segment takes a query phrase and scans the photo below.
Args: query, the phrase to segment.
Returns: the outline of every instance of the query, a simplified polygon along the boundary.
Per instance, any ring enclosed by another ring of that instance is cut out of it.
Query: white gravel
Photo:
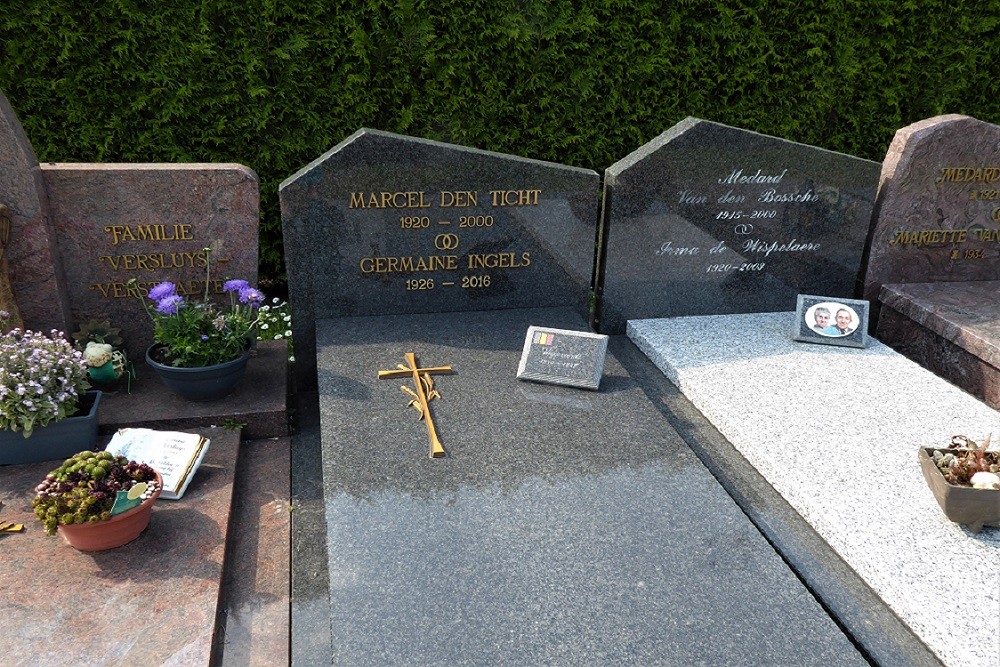
[[[976,534],[947,520],[922,477],[916,453],[921,446],[946,446],[952,435],[965,434],[979,442],[991,433],[1000,441],[1000,413],[873,339],[866,349],[826,346],[792,341],[794,313],[763,313],[629,321],[627,335],[706,417],[948,666],[1000,666],[1000,529],[987,528]]]

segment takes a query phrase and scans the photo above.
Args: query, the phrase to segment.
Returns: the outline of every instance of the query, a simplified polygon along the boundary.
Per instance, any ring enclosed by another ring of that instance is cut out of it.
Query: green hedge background
[[[642,0],[355,0],[94,0],[0,0],[0,85],[23,123],[40,161],[175,162],[241,162],[255,169],[262,180],[261,276],[280,282],[284,278],[277,187],[281,181],[359,128],[368,127],[590,168],[599,172],[689,115],[881,161],[896,129],[940,113],[961,113],[1000,123],[998,83],[1000,4],[955,0],[685,0],[673,3]]]

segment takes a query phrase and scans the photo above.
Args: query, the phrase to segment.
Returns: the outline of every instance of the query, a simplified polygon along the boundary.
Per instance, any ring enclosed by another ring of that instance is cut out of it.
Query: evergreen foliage
[[[961,113],[1000,123],[993,66],[1000,58],[1000,4],[953,0],[679,0],[673,4],[637,0],[435,0],[174,0],[165,3],[146,0],[4,0],[0,20],[0,82],[42,161],[176,162],[239,162],[254,168],[262,179],[261,276],[281,279],[282,269],[277,184],[362,126],[595,169],[600,171],[689,115],[881,161],[896,129],[940,113]]]

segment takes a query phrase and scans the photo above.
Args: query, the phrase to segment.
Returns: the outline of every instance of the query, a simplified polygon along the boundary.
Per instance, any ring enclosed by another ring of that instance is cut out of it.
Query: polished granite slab
[[[195,402],[184,399],[168,389],[142,359],[132,359],[138,377],[133,382],[130,393],[126,390],[104,394],[99,415],[100,432],[110,434],[123,427],[141,427],[165,430],[188,430],[215,426],[240,425],[245,440],[288,436],[287,392],[288,384],[288,344],[286,340],[257,341],[245,375],[231,395],[215,401]]]
[[[1000,423],[1000,413],[875,340],[864,350],[794,342],[791,338],[793,312],[630,321],[628,335],[738,451],[947,666],[992,667],[1000,663],[1000,570],[997,566],[1000,530],[986,528],[977,535],[947,520],[924,482],[916,456],[920,446],[944,446],[956,432],[981,440]],[[975,572],[974,581],[960,584],[955,566]],[[958,633],[951,619],[963,619]]]
[[[122,547],[98,553],[78,552],[57,536],[48,538],[30,509],[35,486],[59,461],[0,467],[0,519],[25,523],[24,533],[0,535],[0,577],[9,593],[0,597],[0,636],[5,637],[2,663],[11,665],[86,664],[123,665],[207,665],[212,654],[222,581],[224,554],[232,504],[235,463],[240,447],[238,431],[214,429],[199,431],[213,441],[203,463],[180,501],[157,500],[148,529],[136,540]]]
[[[861,665],[866,661],[611,354],[598,392],[516,381],[517,362],[528,325],[584,330],[585,322],[568,308],[477,313],[366,317],[319,321],[316,332],[329,584],[330,661],[344,665],[453,664],[676,664]],[[451,365],[455,373],[435,375],[431,414],[448,457],[429,459],[427,431],[400,388],[408,379],[377,379],[376,370],[395,368],[409,351],[425,366]]]

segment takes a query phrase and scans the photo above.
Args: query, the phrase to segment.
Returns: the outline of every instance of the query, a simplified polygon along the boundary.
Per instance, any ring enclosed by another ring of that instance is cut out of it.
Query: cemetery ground
[[[339,500],[336,485],[324,484],[319,398],[315,392],[292,393],[288,408],[295,426],[290,436],[257,437],[277,425],[275,392],[284,393],[280,341],[227,407],[234,414],[221,420],[242,423],[252,438],[241,441],[239,430],[179,424],[166,412],[165,426],[192,428],[212,438],[210,453],[182,502],[158,502],[150,528],[135,543],[102,554],[86,555],[44,535],[25,508],[5,499],[3,518],[24,518],[28,532],[4,537],[6,581],[16,581],[20,593],[7,599],[0,624],[9,642],[3,664],[124,664],[138,658],[150,664],[357,664],[345,656],[336,596],[347,593],[344,581],[331,581],[330,559],[345,555],[329,548],[328,507]],[[567,634],[562,641],[600,648],[583,664],[671,664],[682,658],[694,664],[811,664],[833,664],[942,665],[869,585],[626,336],[612,336],[603,387],[598,393],[522,382],[525,392],[579,416],[580,401],[603,400],[655,420],[625,428],[606,458],[608,471],[642,487],[647,507],[625,504],[617,520],[632,512],[639,521],[688,514],[662,553],[631,552],[631,558],[678,575],[647,583],[669,608],[646,607],[661,624],[648,625],[629,608],[642,608],[651,598],[641,590],[617,592],[625,611],[599,599],[562,601],[570,616],[595,603],[599,614],[590,620],[606,632],[600,613],[613,622],[631,618],[635,626],[596,636]],[[483,592],[472,589],[477,579],[454,554],[428,554],[428,568],[451,593],[438,600],[445,609]],[[155,420],[156,405],[170,401],[152,381],[128,400],[147,426]],[[571,646],[531,646],[523,664],[559,664],[580,653]],[[0,469],[4,489],[32,484],[51,464]],[[537,510],[552,501],[545,487],[526,479],[508,493]],[[814,624],[810,633],[775,644],[776,638],[804,621],[767,617],[777,602]],[[428,461],[419,422],[412,442],[400,442],[401,454],[416,468]],[[360,606],[354,629],[398,621],[397,600],[385,600],[386,618],[369,618]],[[634,530],[658,532],[653,526],[602,526],[607,516],[596,516],[599,531],[634,540]],[[514,664],[486,653],[457,655],[444,651],[456,660],[441,664]],[[436,648],[457,639],[454,628],[427,629],[426,643]],[[575,469],[567,473],[601,494],[601,473]],[[536,610],[520,609],[522,616],[572,630],[579,619],[541,619]],[[372,655],[362,664],[419,664],[403,654],[394,657]],[[620,633],[657,633],[660,642],[620,642]],[[459,629],[486,632],[489,620],[454,619]],[[542,598],[552,591],[527,568],[514,574],[533,582]],[[618,558],[624,545],[599,537],[607,557]],[[591,459],[604,443],[579,443],[581,456]],[[517,361],[517,345],[486,355]],[[649,465],[678,469],[645,480]],[[442,429],[448,448],[461,449],[451,429]],[[571,482],[557,485],[587,505]],[[628,579],[624,562],[618,575],[604,571],[610,581]],[[535,517],[540,529],[557,530],[549,518]],[[543,557],[549,537],[534,537]],[[501,391],[517,385],[512,370]],[[662,439],[643,443],[651,428]],[[645,483],[667,480],[659,491]],[[887,556],[873,552],[870,565]],[[361,508],[379,499],[359,500]],[[432,581],[416,582],[436,590]]]

